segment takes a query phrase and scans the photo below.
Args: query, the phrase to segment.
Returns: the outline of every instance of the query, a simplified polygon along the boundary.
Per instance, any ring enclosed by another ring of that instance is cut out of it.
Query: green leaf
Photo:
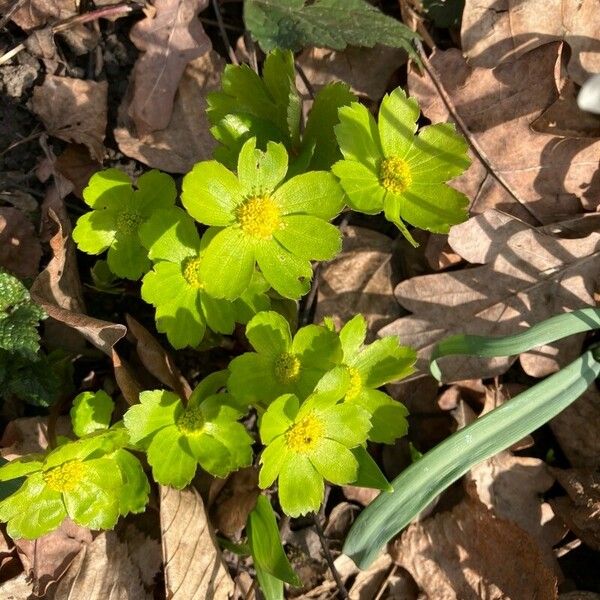
[[[287,352],[290,347],[292,342],[292,338],[289,324],[285,318],[277,312],[271,311],[265,311],[258,314],[249,321],[246,328],[246,335],[255,351],[270,356],[277,356],[282,353]]]
[[[307,456],[303,454],[288,453],[279,473],[279,496],[281,507],[286,514],[292,517],[296,517],[318,511],[324,496],[324,480],[314,467]]]
[[[356,480],[352,484],[356,486],[376,489],[388,492],[393,491],[393,488],[370,454],[364,446],[359,446],[351,450],[358,463],[358,472]]]
[[[84,201],[93,209],[110,207],[118,209],[123,202],[131,198],[133,194],[133,188],[129,176],[124,172],[114,168],[110,168],[93,174],[82,193]]]
[[[190,483],[194,476],[197,468],[197,460],[190,450],[188,445],[183,443],[184,437],[175,426],[168,426],[155,433],[148,447],[147,454],[148,462],[152,467],[153,478],[159,483],[181,489]]]
[[[119,510],[120,514],[125,515],[129,513],[139,513],[144,511],[147,504],[150,491],[150,485],[139,460],[131,453],[122,449],[115,452],[111,457],[118,466],[121,476],[123,482],[119,496]]]
[[[366,568],[375,559],[383,545],[400,531],[437,496],[476,464],[504,450],[547,422],[578,398],[600,374],[600,361],[593,356],[597,349],[587,351],[570,365],[495,409],[449,437],[402,472],[392,483],[394,490],[391,494],[381,495],[361,514],[351,529],[344,546],[344,553],[351,557],[360,568]],[[577,327],[598,327],[600,320],[598,311],[592,318],[595,324],[570,320]],[[500,354],[500,349],[496,348],[494,356]],[[508,351],[515,347],[508,343]]]
[[[240,152],[237,171],[239,180],[244,189],[244,193],[248,196],[261,196],[270,194],[285,177],[288,167],[288,155],[284,145],[271,142],[267,143],[266,151],[256,150],[256,138],[250,138],[243,146]]]
[[[282,546],[275,514],[269,501],[264,495],[260,495],[257,500],[256,506],[249,515],[246,527],[248,538],[248,543],[255,566],[280,580],[295,586],[300,586],[301,582],[291,566]]]
[[[312,3],[307,3],[303,0],[247,0],[244,4],[244,19],[246,26],[265,52],[277,48],[287,48],[296,51],[308,46],[327,47],[341,51],[348,45],[370,47],[380,44],[404,48],[411,57],[418,61],[418,56],[412,45],[413,40],[418,39],[418,35],[400,22],[384,14],[363,0],[316,0]]]
[[[392,93],[384,95],[379,110],[378,127],[382,148],[386,156],[397,156],[406,160],[413,143],[414,135],[417,128],[417,123],[420,113],[419,105],[414,98],[408,98],[406,94],[402,88],[396,88]]]
[[[284,218],[285,227],[274,233],[274,237],[289,251],[300,258],[311,260],[329,260],[341,251],[342,243],[341,233],[337,227],[315,216],[299,214],[301,215],[289,215]]]
[[[109,427],[112,414],[114,407],[114,402],[103,390],[95,392],[85,392],[81,393],[74,399],[70,414],[74,432],[78,437],[82,437],[95,431],[106,429]]]
[[[375,119],[365,106],[357,102],[339,109],[339,124],[333,128],[342,153],[346,160],[362,163],[374,173],[378,173],[380,161],[383,157],[383,152]]]
[[[321,440],[311,452],[309,456],[312,464],[321,476],[326,480],[336,485],[341,485],[355,481],[358,470],[358,464],[356,459],[352,452],[343,444],[332,439],[325,438]]]
[[[173,208],[166,210],[156,210],[148,220],[140,227],[139,232],[140,239],[143,245],[148,251],[148,256],[152,261],[167,260],[173,262],[183,262],[186,258],[198,255],[200,248],[200,238],[193,220],[187,213],[177,208]]]
[[[286,394],[281,396],[272,402],[267,410],[262,416],[260,426],[260,434],[263,444],[268,445],[278,436],[284,433],[292,424],[298,412],[299,406],[299,400],[294,394]]]

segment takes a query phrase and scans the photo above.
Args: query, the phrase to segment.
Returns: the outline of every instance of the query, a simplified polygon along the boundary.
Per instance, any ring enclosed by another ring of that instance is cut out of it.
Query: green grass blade
[[[550,343],[571,335],[596,329],[600,329],[600,309],[589,308],[559,315],[537,324],[518,334],[496,338],[472,335],[455,335],[443,340],[435,347],[431,357],[430,369],[433,376],[440,380],[442,376],[436,359],[449,355],[464,354],[486,357],[511,356],[526,352],[535,347]]]
[[[361,513],[351,529],[345,543],[343,551],[361,568],[367,568],[376,557],[383,546],[413,519],[444,490],[476,464],[509,447],[545,423],[560,412],[581,395],[600,373],[600,358],[597,349],[588,351],[565,368],[512,399],[446,439],[401,473],[392,483],[395,490],[391,493],[383,493]]]

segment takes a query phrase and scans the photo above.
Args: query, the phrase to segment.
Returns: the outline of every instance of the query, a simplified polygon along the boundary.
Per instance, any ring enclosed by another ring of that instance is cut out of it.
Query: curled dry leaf
[[[223,562],[216,538],[209,523],[201,497],[195,489],[191,488],[181,490],[160,486],[160,510],[166,593],[169,600],[228,600],[234,589],[234,584]]]
[[[526,327],[560,313],[595,305],[593,293],[600,285],[600,233],[594,232],[582,238],[559,237],[566,232],[558,226],[554,229],[534,228],[508,215],[495,210],[490,210],[452,229],[449,238],[451,247],[467,261],[481,266],[450,272],[414,277],[399,284],[394,291],[400,304],[414,314],[399,319],[380,330],[379,335],[397,335],[403,343],[418,349],[418,368],[426,372],[432,348],[436,343],[450,335],[461,333],[498,336],[516,333]],[[522,366],[529,375],[540,377],[556,370],[577,357],[581,350],[582,336],[572,336],[550,347],[546,347],[521,355]],[[442,359],[442,369],[449,381],[492,376],[505,372],[515,359],[510,357],[490,359],[459,356]]]
[[[562,449],[573,467],[579,468],[600,469],[600,437],[598,433],[598,423],[600,423],[600,392],[592,387],[568,407],[550,421],[550,426]]]
[[[556,498],[550,501],[553,509],[565,522],[568,527],[587,545],[596,551],[600,551],[600,473],[585,469],[572,469],[568,470],[552,469],[553,474],[561,485],[567,491],[568,497]]]
[[[44,597],[51,585],[59,580],[65,573],[75,558],[85,546],[92,542],[92,535],[89,529],[78,526],[69,519],[65,519],[58,529],[35,540],[15,540],[25,572],[33,579],[33,592],[40,597]]]
[[[151,600],[152,596],[145,591],[140,578],[140,572],[132,562],[128,554],[127,544],[121,542],[115,532],[107,531],[99,534],[91,544],[83,547],[58,585],[54,596],[55,600],[70,598],[84,598],[88,600]]]
[[[466,499],[456,506],[452,511],[441,513],[420,523],[412,524],[393,545],[391,553],[396,562],[406,569],[429,598],[440,600],[516,600],[535,598],[550,600],[557,598],[556,577],[545,565],[536,543],[521,528],[509,521],[495,517],[493,513],[481,503],[473,499]]]
[[[219,88],[221,75],[225,62],[216,52],[210,51],[187,65],[178,87],[170,120],[164,129],[158,130],[141,137],[135,132],[134,125],[128,114],[129,98],[124,99],[119,109],[118,124],[113,133],[121,151],[125,154],[151,167],[174,173],[184,173],[189,171],[196,162],[211,158],[216,142],[209,132],[210,125],[206,116],[206,94]]]
[[[535,49],[511,63],[503,64],[492,70],[470,67],[457,49],[434,51],[430,59],[431,67],[443,89],[444,99],[428,75],[421,76],[413,69],[409,79],[410,92],[419,100],[424,114],[434,122],[449,119],[448,102],[458,117],[466,135],[479,152],[468,171],[451,183],[471,198],[471,213],[482,213],[488,208],[495,207],[533,224],[556,222],[587,210],[597,210],[600,197],[600,178],[597,174],[600,151],[600,139],[564,138],[532,131],[530,126],[559,96],[556,84],[555,68],[560,58],[560,43],[553,43]]]
[[[113,347],[111,354],[115,379],[117,385],[126,401],[130,405],[135,405],[139,400],[139,395],[144,389],[139,381],[126,361],[120,357]]]
[[[354,93],[366,97],[375,102],[381,99],[386,91],[390,80],[395,71],[407,62],[407,53],[401,49],[377,45],[372,48],[349,47],[343,51],[337,51],[326,48],[306,48],[296,60],[316,93],[328,83],[340,81],[346,82]],[[298,89],[305,95],[309,94],[302,79],[298,76],[296,82]]]
[[[392,240],[383,234],[362,227],[348,227],[343,230],[343,251],[333,260],[323,265],[318,275],[318,292],[315,322],[320,322],[325,316],[333,316],[335,323],[339,327],[358,313],[362,313],[367,320],[369,332],[394,320],[401,313],[393,296],[392,269]]]
[[[211,43],[196,14],[207,7],[209,0],[156,0],[152,11],[147,13],[146,17],[133,26],[130,33],[131,40],[142,53],[135,64],[133,72],[133,92],[129,110],[129,114],[135,124],[138,135],[143,136],[153,131],[164,129],[168,126],[172,114],[174,97],[187,64],[211,50]]]
[[[532,49],[556,40],[564,40],[569,44],[572,54],[568,67],[569,74],[578,84],[582,84],[590,75],[600,72],[600,6],[595,2],[565,2],[561,0],[528,0],[524,2],[512,0],[467,0],[464,7],[461,32],[462,49],[472,66],[492,68],[503,62],[513,61]]]
[[[33,224],[21,211],[14,208],[0,207],[0,265],[21,279],[35,276],[38,271],[38,267],[42,252],[39,240],[35,232]]]
[[[79,5],[78,0],[26,0],[20,7],[11,14],[11,20],[20,27],[26,31],[43,26],[50,22],[53,22],[71,17],[77,14]],[[12,6],[15,0],[0,0],[0,13],[5,14],[6,10]]]
[[[79,79],[47,75],[42,85],[35,87],[33,91],[32,106],[34,111],[42,121],[49,134],[65,141],[84,144],[96,160],[102,161],[105,152],[103,143],[107,124],[107,98],[108,86],[107,82],[84,81]]]

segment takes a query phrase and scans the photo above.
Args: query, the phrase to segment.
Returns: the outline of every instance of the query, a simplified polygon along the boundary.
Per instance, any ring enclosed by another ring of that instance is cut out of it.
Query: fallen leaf
[[[253,467],[246,467],[231,474],[216,499],[211,510],[211,515],[215,528],[231,538],[239,539],[242,530],[246,525],[248,516],[255,506],[260,492],[258,485],[258,471]]]
[[[23,572],[20,575],[1,584],[0,585],[0,596],[5,600],[29,600],[32,593],[32,585],[27,576]]]
[[[73,192],[78,198],[83,199],[82,191],[88,184],[89,180],[93,174],[102,169],[102,165],[91,157],[87,148],[81,144],[70,144],[56,159],[55,166],[56,170],[73,185]]]
[[[84,547],[73,561],[70,567],[58,584],[55,594],[55,600],[83,598],[87,600],[151,600],[152,596],[145,591],[140,579],[140,574],[128,555],[127,545],[119,540],[116,533],[111,531],[107,531],[99,534],[92,543]]]
[[[112,356],[113,367],[116,383],[128,404],[133,405],[139,402],[139,395],[144,389],[134,374],[127,362],[121,358],[117,352],[112,347],[111,358]]]
[[[138,568],[143,585],[147,588],[153,587],[155,579],[161,568],[162,562],[162,555],[160,542],[155,539],[145,534],[133,525],[128,524],[124,532],[123,539],[127,546],[127,553],[132,563]]]
[[[349,485],[342,486],[342,491],[345,497],[349,500],[357,503],[363,506],[367,506],[380,494],[380,490]]]
[[[596,232],[581,238],[559,237],[566,232],[561,227],[536,229],[508,215],[495,210],[491,210],[451,229],[449,243],[458,254],[471,263],[483,265],[455,271],[415,277],[399,284],[394,291],[400,304],[414,314],[399,319],[380,330],[379,336],[397,335],[402,342],[418,350],[417,368],[427,373],[429,356],[434,345],[450,335],[461,333],[498,336],[516,333],[553,315],[595,305],[593,294],[600,285],[600,233]],[[580,355],[582,338],[580,334],[520,356],[521,364],[529,375],[540,377],[556,370]],[[458,380],[492,376],[505,372],[514,361],[514,357],[487,359],[463,356],[445,358],[440,364],[448,380]]]
[[[580,539],[593,550],[600,551],[600,473],[585,469],[552,469],[552,473],[567,493],[569,497],[561,497],[550,500],[550,504],[555,512]]]
[[[544,564],[536,543],[521,528],[507,520],[498,518],[480,502],[467,498],[450,511],[438,514],[422,522],[411,525],[393,545],[391,552],[393,559],[408,571],[428,597],[440,600],[519,600],[536,598],[550,600],[557,598],[556,578]]]
[[[7,460],[13,460],[27,454],[38,453],[45,451],[48,446],[48,417],[24,417],[11,420],[5,428],[0,440],[1,456]],[[61,416],[57,419],[55,429],[57,435],[72,437],[71,423],[69,418]]]
[[[566,593],[559,595],[559,600],[600,600],[600,594],[594,592],[582,591],[574,591]]]
[[[457,49],[434,51],[430,59],[431,67],[443,89],[443,97],[429,77],[412,71],[409,78],[410,92],[419,100],[424,114],[434,122],[449,119],[448,102],[462,123],[460,127],[477,149],[477,154],[472,154],[473,164],[465,174],[451,182],[471,199],[471,213],[477,214],[494,207],[535,225],[557,222],[586,210],[597,210],[600,200],[600,178],[597,174],[600,151],[600,139],[567,138],[534,132],[529,126],[559,97],[554,71],[560,54],[560,43],[553,43],[537,48],[511,63],[503,64],[492,70],[470,67]]]
[[[461,40],[463,51],[473,66],[492,68],[503,62],[513,61],[534,48],[556,40],[564,40],[570,45],[572,53],[567,72],[579,85],[592,75],[600,71],[600,7],[594,2],[565,2],[561,0],[528,0],[524,2],[512,0],[466,0],[462,21]]]
[[[9,17],[13,22],[26,31],[45,25],[48,23],[68,18],[78,13],[78,0],[27,0]],[[4,0],[0,2],[0,12],[5,13],[7,7],[14,3],[14,0]]]
[[[156,0],[144,19],[135,24],[130,31],[130,39],[142,53],[137,60],[133,70],[133,94],[129,109],[129,115],[135,124],[138,135],[143,136],[153,131],[164,129],[168,126],[172,115],[174,98],[186,66],[193,60],[203,55],[211,49],[211,43],[196,14],[205,9],[210,0]]]
[[[17,549],[13,541],[8,535],[4,526],[0,530],[0,584],[17,576],[23,572],[23,566],[18,557]]]
[[[216,52],[212,51],[190,62],[187,66],[181,79],[174,102],[170,120],[165,128],[141,137],[136,134],[133,123],[128,116],[129,100],[126,96],[119,109],[118,124],[113,133],[120,149],[125,155],[134,158],[151,167],[174,173],[184,173],[189,171],[195,163],[212,158],[212,153],[217,144],[209,132],[210,126],[206,116],[206,94],[219,88],[221,75],[225,62]]]
[[[33,224],[21,211],[14,208],[0,207],[0,266],[11,272],[19,278],[27,278],[35,276],[38,271],[38,267],[42,252],[39,240],[35,232]]]
[[[33,580],[33,592],[38,596],[43,597],[47,592],[49,587],[63,576],[75,558],[84,547],[92,542],[92,535],[89,529],[78,526],[69,519],[65,519],[58,529],[35,540],[15,540],[23,566],[26,572]]]
[[[107,124],[107,100],[108,86],[107,82],[84,81],[79,79],[47,75],[42,85],[35,87],[33,91],[32,104],[33,111],[39,116],[49,134],[65,141],[84,144],[89,150],[92,157],[101,162],[105,154],[104,141]]]
[[[592,387],[568,407],[550,421],[550,426],[564,453],[567,457],[572,467],[595,469],[600,468],[600,437],[598,433],[598,423],[600,423],[600,392]]]
[[[169,600],[227,600],[234,589],[234,584],[223,562],[217,542],[207,517],[201,497],[193,488],[181,490],[160,486],[160,510],[166,593]]]
[[[67,262],[73,258],[69,247],[72,243],[63,230],[63,225],[54,213],[55,220],[58,225],[58,231],[50,242],[53,253],[53,257],[45,270],[41,272],[33,283],[30,291],[32,297],[46,312],[53,319],[77,331],[94,346],[110,356],[113,346],[125,335],[127,330],[125,326],[104,321],[87,316],[81,312],[82,301],[70,291],[78,286],[72,282],[72,274],[77,275],[76,265],[72,268],[67,268]],[[65,288],[69,291],[65,294]]]
[[[375,102],[381,99],[385,93],[392,75],[407,61],[407,54],[403,49],[377,45],[372,48],[349,47],[343,51],[337,51],[326,48],[308,48],[301,52],[296,61],[297,65],[303,70],[315,93],[329,83],[340,81],[347,83],[355,94],[366,97]],[[305,97],[309,93],[301,77],[297,77],[297,87]]]
[[[327,524],[324,528],[324,534],[328,540],[332,540],[343,541],[358,513],[358,508],[353,504],[342,501],[335,505],[328,516],[327,520]]]
[[[363,314],[368,324],[368,330],[373,331],[394,320],[401,313],[393,296],[392,269],[392,241],[387,236],[369,229],[357,227],[346,227],[343,231],[343,250],[338,256],[321,267],[318,277],[318,292],[315,322],[320,322],[325,316],[332,316],[338,327],[359,313]]]
[[[129,331],[136,341],[136,351],[142,363],[147,370],[162,383],[172,389],[181,397],[186,399],[190,396],[192,391],[189,384],[176,366],[171,356],[166,352],[155,338],[151,335],[149,331],[130,315],[126,314],[126,320]]]

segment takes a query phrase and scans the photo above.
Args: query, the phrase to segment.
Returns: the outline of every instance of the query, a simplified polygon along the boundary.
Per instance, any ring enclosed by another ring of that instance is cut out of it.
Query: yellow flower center
[[[190,286],[198,289],[202,289],[204,287],[199,275],[199,271],[201,259],[197,257],[193,257],[185,260],[182,267],[183,276],[186,281]]]
[[[69,492],[75,490],[85,473],[85,467],[81,460],[73,460],[65,463],[44,473],[43,478],[48,488],[53,491],[60,492]]]
[[[200,407],[196,406],[195,407],[187,408],[178,418],[176,424],[179,430],[183,433],[189,435],[199,434],[202,433],[205,423]]]
[[[125,211],[119,215],[117,222],[117,231],[124,233],[133,233],[139,226],[142,222],[142,217],[139,213],[131,211]]]
[[[309,414],[293,425],[285,435],[286,442],[290,450],[299,453],[307,453],[313,449],[323,436],[324,432],[324,428],[322,422],[313,415]]]
[[[256,196],[246,199],[236,210],[236,218],[241,227],[242,231],[251,237],[259,239],[270,239],[275,231],[281,228],[282,224],[279,208],[275,202],[268,196]]]
[[[296,355],[289,353],[283,353],[275,360],[275,376],[279,382],[284,384],[291,383],[298,379],[301,369],[301,364],[299,359]]]
[[[348,371],[350,376],[350,382],[349,387],[346,393],[346,400],[352,400],[356,398],[362,390],[363,384],[362,379],[358,370],[354,367],[348,367]]]
[[[398,157],[390,157],[382,161],[379,170],[379,178],[382,185],[388,191],[399,194],[405,191],[412,183],[412,176],[409,165],[402,159]]]

